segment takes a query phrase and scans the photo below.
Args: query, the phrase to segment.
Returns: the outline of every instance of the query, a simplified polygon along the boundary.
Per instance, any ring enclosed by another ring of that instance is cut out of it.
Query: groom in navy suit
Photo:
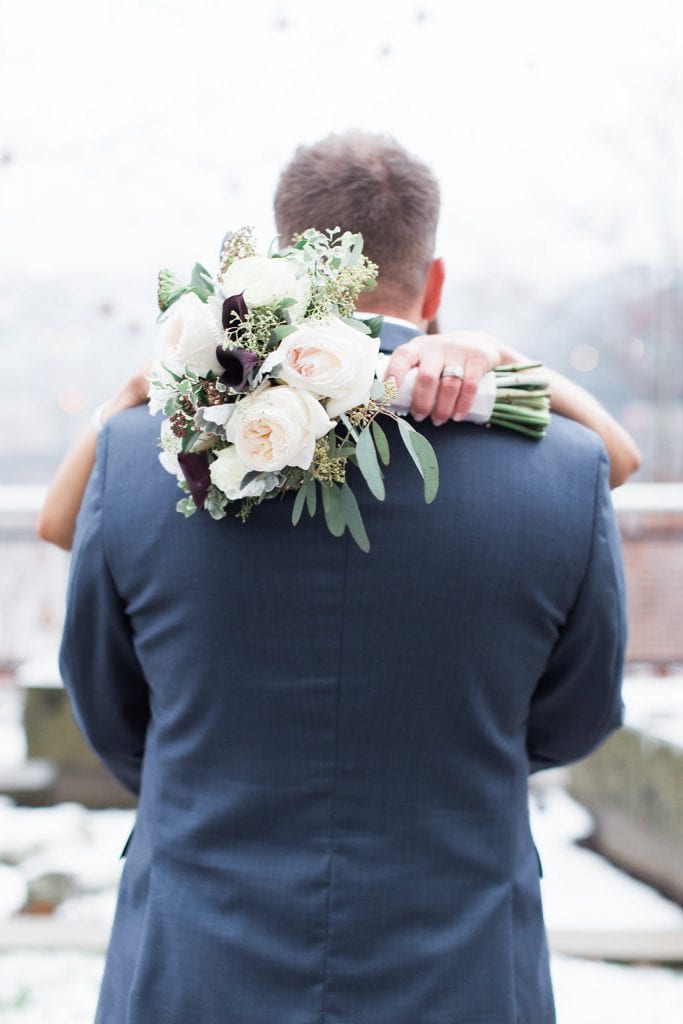
[[[528,772],[573,761],[591,752],[621,721],[620,685],[625,638],[622,566],[603,446],[595,434],[557,416],[542,442],[467,424],[422,428],[437,451],[442,481],[436,502],[427,508],[404,448],[394,443],[384,504],[356,489],[373,547],[369,554],[330,536],[320,518],[289,525],[289,501],[264,503],[248,524],[199,514],[186,521],[175,512],[176,482],[157,465],[157,421],[141,407],[111,418],[100,437],[96,466],[79,520],[60,660],[77,721],[111,772],[140,797],[136,826],[129,844],[97,1014],[97,1024],[545,1024],[555,1021],[536,855],[526,810]],[[390,316],[381,339],[386,351],[422,331],[438,307],[443,272],[433,257],[439,188],[424,165],[384,138],[346,135],[299,151],[284,173],[275,199],[278,225],[284,236],[312,225],[360,229],[380,270],[379,290],[367,303]]]

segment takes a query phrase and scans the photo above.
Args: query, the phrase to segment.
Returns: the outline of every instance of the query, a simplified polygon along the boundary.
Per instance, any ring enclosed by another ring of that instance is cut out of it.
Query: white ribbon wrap
[[[482,378],[479,384],[475,398],[468,414],[464,417],[463,421],[482,425],[488,422],[492,414],[496,396],[496,374],[492,371],[488,371]],[[418,372],[417,368],[412,368],[406,375],[391,406],[392,410],[399,415],[406,415],[410,409],[414,387]],[[390,358],[387,354],[380,353],[378,357],[377,370],[378,379],[383,380]]]

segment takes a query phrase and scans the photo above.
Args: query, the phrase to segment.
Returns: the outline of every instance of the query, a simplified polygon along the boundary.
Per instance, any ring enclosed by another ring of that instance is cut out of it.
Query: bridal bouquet
[[[380,317],[366,322],[352,318],[358,294],[373,287],[378,269],[362,253],[362,236],[348,232],[307,230],[286,250],[258,256],[250,230],[244,228],[225,238],[216,280],[198,263],[187,286],[165,269],[159,276],[160,327],[150,393],[150,413],[164,412],[160,438],[162,466],[176,476],[184,496],[176,506],[186,517],[203,508],[215,519],[224,518],[230,505],[244,521],[260,502],[296,491],[291,518],[296,526],[305,508],[313,517],[320,502],[329,532],[340,537],[347,528],[362,551],[370,548],[356,498],[346,476],[349,463],[356,465],[372,494],[381,501],[386,496],[380,463],[389,464],[389,444],[379,421],[384,416],[397,420],[400,436],[423,478],[425,501],[432,502],[438,489],[438,467],[433,449],[425,438],[390,409],[396,387],[382,381],[378,364]]]

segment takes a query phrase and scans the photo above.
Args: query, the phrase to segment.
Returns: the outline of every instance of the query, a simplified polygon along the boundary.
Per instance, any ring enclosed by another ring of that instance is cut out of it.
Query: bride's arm
[[[77,517],[85,490],[94,464],[97,439],[97,430],[90,425],[84,434],[75,441],[60,465],[47,493],[36,527],[39,537],[65,550],[71,550]],[[120,392],[103,407],[100,418],[101,424],[117,413],[146,401],[149,383],[144,369],[131,378]]]
[[[478,332],[456,331],[451,333],[418,337],[396,349],[387,368],[386,377],[393,376],[399,385],[410,368],[417,366],[418,370],[411,409],[414,418],[420,420],[430,415],[437,426],[453,418],[460,419],[467,415],[482,375],[500,365],[529,363],[530,359],[514,349],[507,347],[494,336]],[[555,412],[577,421],[599,434],[606,447],[610,462],[610,485],[616,488],[640,467],[641,454],[632,437],[587,390],[557,372],[545,367],[551,390],[551,407]],[[462,367],[463,378],[440,375],[445,366]]]
[[[640,450],[631,436],[607,411],[594,396],[573,381],[546,367],[545,371],[550,382],[551,400],[551,408],[556,412],[581,423],[596,432],[604,442],[610,462],[610,484],[612,488],[620,486],[640,467],[642,460]]]

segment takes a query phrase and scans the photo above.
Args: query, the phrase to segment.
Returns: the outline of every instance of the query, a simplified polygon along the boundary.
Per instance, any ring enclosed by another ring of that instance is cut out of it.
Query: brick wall
[[[620,510],[619,515],[627,579],[629,615],[629,630],[628,661],[637,663],[646,662],[662,667],[672,663],[683,664],[683,511],[650,511]]]

